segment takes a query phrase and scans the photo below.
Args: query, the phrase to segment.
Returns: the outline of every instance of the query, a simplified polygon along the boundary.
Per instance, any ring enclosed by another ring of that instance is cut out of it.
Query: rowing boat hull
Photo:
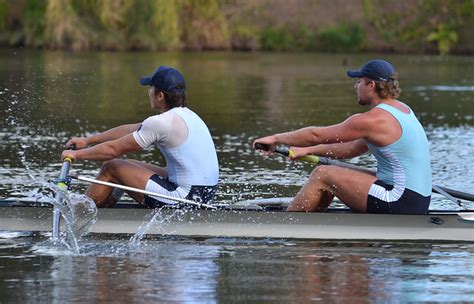
[[[150,226],[146,233],[154,235],[168,235],[202,237],[246,237],[269,238],[308,239],[390,240],[466,241],[474,241],[474,221],[464,220],[455,213],[440,213],[425,215],[398,215],[356,214],[344,212],[324,213],[307,213],[233,210],[186,210],[164,209],[158,212],[156,222]],[[106,208],[98,210],[97,221],[91,228],[91,233],[133,234],[137,232],[139,227],[151,219],[154,210],[138,208]],[[0,230],[19,231],[52,231],[52,209],[48,207],[16,206],[0,206]]]

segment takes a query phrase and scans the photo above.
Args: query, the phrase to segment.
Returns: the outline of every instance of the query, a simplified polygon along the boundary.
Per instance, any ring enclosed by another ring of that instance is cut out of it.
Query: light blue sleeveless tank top
[[[429,143],[423,128],[411,109],[409,114],[403,112],[393,107],[386,104],[380,104],[376,106],[390,113],[400,124],[402,131],[402,135],[398,140],[391,144],[383,147],[379,147],[372,144],[368,143],[369,150],[377,158],[377,178],[387,184],[409,189],[418,193],[424,196],[430,196],[432,191],[432,182]]]
[[[197,114],[186,108],[177,107],[170,110],[174,112],[184,120],[188,129],[188,136],[184,143],[176,147],[170,148],[159,147],[165,157],[167,165],[168,177],[170,181],[179,185],[212,186],[217,185],[219,175],[218,160],[213,140],[207,126]]]

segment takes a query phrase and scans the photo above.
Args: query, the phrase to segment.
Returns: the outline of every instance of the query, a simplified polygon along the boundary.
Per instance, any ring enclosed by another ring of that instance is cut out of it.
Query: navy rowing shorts
[[[217,190],[217,185],[211,186],[200,186],[194,185],[190,187],[181,187],[172,182],[156,174],[151,176],[146,186],[145,190],[171,197],[178,198],[182,198],[193,201],[197,203],[208,203],[214,196]],[[176,204],[176,201],[156,198],[151,196],[145,195],[144,201],[143,205],[150,208],[156,208],[171,204]]]
[[[399,199],[395,201],[391,202],[384,201],[380,198],[373,196],[369,194],[367,202],[367,213],[396,214],[427,214],[429,208],[431,196],[425,197],[418,193],[408,189],[404,189],[403,193]],[[374,184],[384,187],[387,191],[391,191],[394,187],[392,185],[388,185],[378,179]]]

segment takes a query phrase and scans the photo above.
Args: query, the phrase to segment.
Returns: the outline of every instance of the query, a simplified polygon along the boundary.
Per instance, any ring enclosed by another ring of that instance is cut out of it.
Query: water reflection
[[[42,302],[122,302],[165,301],[188,302],[256,302],[267,301],[300,302],[316,301],[329,302],[335,299],[342,302],[443,301],[468,301],[474,294],[472,287],[474,263],[474,247],[469,244],[394,243],[309,241],[222,239],[176,239],[170,238],[148,239],[139,247],[130,248],[123,239],[105,238],[88,238],[82,243],[83,253],[78,256],[68,251],[53,249],[46,243],[27,238],[22,242],[17,240],[16,245],[8,247],[8,241],[0,240],[0,298],[7,302],[32,299]]]
[[[61,283],[52,285],[53,289],[44,293],[43,298],[48,298],[51,293],[60,300],[87,302],[91,301],[112,302],[118,301],[129,303],[138,301],[175,301],[179,302],[206,301],[213,299],[216,286],[215,278],[217,271],[214,259],[217,255],[218,247],[212,246],[201,247],[190,244],[173,242],[145,243],[139,248],[132,249],[122,241],[101,241],[85,244],[82,256],[71,256],[56,252],[56,256],[49,267],[49,272],[52,280]],[[36,246],[35,251],[38,254],[51,254],[49,247]]]

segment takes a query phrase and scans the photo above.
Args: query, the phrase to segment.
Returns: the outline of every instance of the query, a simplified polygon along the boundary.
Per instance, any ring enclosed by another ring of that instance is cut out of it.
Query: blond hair
[[[398,79],[398,75],[399,74],[395,73],[391,75],[390,76],[390,80],[388,81],[383,81],[379,80],[369,79],[365,80],[367,85],[370,81],[375,81],[375,88],[376,92],[379,97],[384,99],[387,98],[391,98],[395,99],[399,97],[401,92],[400,85]]]

